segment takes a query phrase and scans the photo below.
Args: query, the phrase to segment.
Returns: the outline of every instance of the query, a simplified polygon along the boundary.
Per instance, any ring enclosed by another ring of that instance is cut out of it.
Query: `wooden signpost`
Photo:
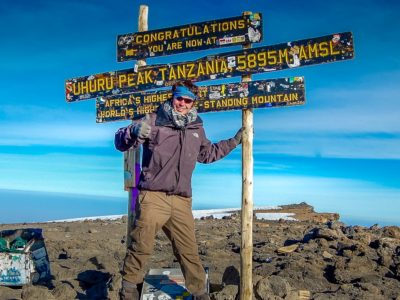
[[[127,246],[128,248],[132,241],[130,234],[129,234],[133,227],[134,221],[136,214],[136,200],[139,194],[138,185],[139,177],[141,169],[140,162],[140,148],[136,149],[130,149],[124,152],[124,188],[128,193],[128,207],[127,236]],[[138,28],[139,32],[144,32],[148,30],[148,6],[142,4],[139,8]],[[142,67],[146,65],[146,63],[144,59],[137,61],[137,65]]]
[[[200,113],[242,109],[242,124],[244,128],[242,142],[242,226],[240,294],[240,300],[249,300],[253,298],[252,273],[253,169],[253,108],[264,108],[300,105],[305,104],[304,77],[296,77],[251,81],[251,74],[262,73],[317,64],[348,60],[354,58],[353,37],[351,32],[337,33],[320,37],[255,48],[251,48],[251,43],[262,40],[262,14],[248,12],[239,17],[204,22],[151,31],[147,31],[147,22],[148,6],[140,5],[139,32],[132,34],[118,35],[117,61],[124,61],[219,47],[243,44],[242,50],[207,56],[196,60],[165,65],[146,65],[145,61],[140,59],[133,68],[68,79],[65,83],[65,95],[67,103],[96,98],[96,119],[97,123],[125,120],[135,120],[154,110],[162,103],[171,97],[170,86],[177,81],[187,79],[195,81],[242,76],[242,82],[199,87],[199,99],[195,103]],[[131,150],[124,155],[125,189],[129,191],[128,232],[132,224],[132,208],[137,192],[136,188],[140,167],[140,152]]]
[[[240,276],[239,299],[253,299],[252,268],[253,240],[253,137],[254,133],[253,120],[253,108],[246,108],[242,110],[242,128],[244,128],[242,136],[242,184],[241,219],[241,237],[240,260]],[[251,81],[251,75],[247,74],[243,74],[241,80],[245,84]],[[243,46],[244,51],[250,51],[251,45],[250,43]],[[243,15],[247,15],[252,12],[244,12]]]

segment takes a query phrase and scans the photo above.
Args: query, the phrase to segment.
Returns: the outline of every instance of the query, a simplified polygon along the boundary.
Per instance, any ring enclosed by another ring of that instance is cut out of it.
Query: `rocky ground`
[[[358,226],[347,226],[339,221],[337,214],[316,214],[311,207],[303,203],[299,205],[284,206],[281,212],[294,212],[298,221],[272,221],[254,220],[253,231],[253,271],[254,299],[400,299],[400,228],[392,226],[382,228],[376,225],[369,228]],[[0,287],[0,299],[116,299],[121,280],[119,272],[125,251],[126,217],[118,220],[100,220],[65,223],[51,223],[0,225],[0,230],[33,227],[43,228],[47,250],[50,258],[53,280],[48,286],[25,286],[21,288]],[[224,219],[208,218],[196,221],[199,250],[204,265],[209,267],[211,298],[221,300],[237,299],[239,281],[241,236],[240,231],[240,216],[236,214]],[[154,268],[177,267],[167,238],[161,233],[157,238],[154,255],[148,266]]]

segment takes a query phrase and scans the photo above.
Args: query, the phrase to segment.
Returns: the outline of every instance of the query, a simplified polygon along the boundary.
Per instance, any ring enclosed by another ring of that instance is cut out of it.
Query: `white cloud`
[[[307,92],[307,103],[303,106],[286,108],[260,109],[254,110],[254,151],[258,152],[307,156],[315,156],[359,158],[381,158],[400,159],[400,103],[398,99],[398,89],[394,82],[394,78],[400,78],[399,72],[389,72],[378,76],[377,74],[368,76],[352,87],[334,88],[316,88]],[[204,114],[205,124],[210,139],[214,141],[232,136],[241,125],[241,111],[216,114]],[[382,77],[393,79],[384,85],[381,83]]]
[[[400,159],[400,138],[386,138],[362,137],[352,138],[340,137],[328,134],[324,136],[316,136],[304,134],[294,135],[296,134],[289,134],[285,136],[279,136],[268,134],[263,139],[264,142],[257,144],[254,148],[254,152],[264,154],[269,153],[313,157],[315,156],[322,157],[374,159]]]
[[[124,194],[123,187],[123,161],[122,154],[114,157],[108,156],[91,155],[69,154],[55,154],[30,155],[16,154],[0,154],[0,168],[2,171],[0,174],[0,189],[11,189],[67,193],[109,196],[120,196]]]
[[[320,89],[315,91],[311,91],[307,97],[310,98],[309,103],[302,107],[292,108],[282,108],[271,111],[269,113],[265,112],[255,114],[255,129],[270,131],[277,130],[283,132],[311,132],[334,133],[350,133],[354,132],[365,133],[377,132],[396,133],[400,133],[400,118],[397,116],[400,109],[400,104],[397,100],[398,96],[397,88],[391,87],[383,89],[377,86],[372,86],[368,88],[356,87],[349,89],[334,90],[330,89]]]
[[[86,112],[76,107],[76,109],[69,106],[63,107],[58,109],[49,107],[29,105],[23,106],[18,106],[4,105],[0,107],[0,113],[6,117],[0,123],[0,145],[15,146],[43,145],[60,146],[95,147],[104,147],[112,145],[116,129],[123,126],[121,123],[95,124],[95,112]]]
[[[32,122],[14,123],[0,124],[0,145],[20,146],[39,145],[66,146],[89,147],[101,147],[110,146],[114,136],[114,132],[107,128],[88,124],[85,126],[82,124],[72,124],[67,122],[57,121],[59,122],[37,123]]]
[[[330,157],[373,158],[400,158],[399,142],[400,130],[400,104],[397,100],[397,87],[392,79],[383,87],[377,74],[367,76],[351,87],[335,88],[337,89],[316,87],[307,92],[308,104],[298,107],[254,110],[254,125],[255,129],[254,152],[260,152],[306,156],[320,155]],[[103,124],[96,124],[93,103],[79,103],[82,105],[68,104],[58,109],[36,106],[1,106],[0,110],[6,117],[0,124],[0,145],[41,145],[91,147],[112,147],[113,137],[117,128],[128,124],[128,121]],[[241,111],[202,114],[208,136],[212,142],[232,137],[241,126]],[[399,72],[389,72],[380,76],[392,78],[400,77]]]

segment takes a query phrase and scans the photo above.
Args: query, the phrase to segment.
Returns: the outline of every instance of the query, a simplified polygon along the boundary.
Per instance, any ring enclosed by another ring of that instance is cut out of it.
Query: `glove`
[[[151,132],[151,126],[148,122],[147,124],[148,118],[148,116],[146,116],[142,121],[135,126],[132,126],[131,131],[131,133],[141,139],[145,139],[149,137]]]
[[[242,143],[242,135],[244,128],[242,128],[244,127],[240,128],[233,138],[234,138],[237,144],[238,145]]]

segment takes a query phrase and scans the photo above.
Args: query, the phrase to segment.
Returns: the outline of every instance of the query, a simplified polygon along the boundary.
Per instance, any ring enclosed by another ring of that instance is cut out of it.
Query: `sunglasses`
[[[174,98],[174,99],[179,102],[182,101],[183,101],[187,104],[189,104],[193,102],[193,100],[188,98],[178,97]]]

